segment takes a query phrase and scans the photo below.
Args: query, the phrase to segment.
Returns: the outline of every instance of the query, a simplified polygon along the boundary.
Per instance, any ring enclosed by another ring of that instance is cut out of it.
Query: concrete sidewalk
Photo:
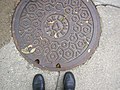
[[[120,0],[93,0],[94,4],[95,3],[101,18],[101,25],[102,33],[99,46],[96,51],[93,55],[91,59],[83,65],[75,68],[71,70],[70,71],[74,73],[76,80],[76,90],[120,90],[120,40]],[[16,6],[19,1],[20,0],[0,0],[0,51],[0,90],[32,90],[32,82],[34,75],[39,73],[43,75],[45,79],[46,83],[46,90],[62,90],[63,86],[62,84],[63,78],[65,72],[57,72],[43,71],[28,64],[28,63],[20,54],[16,48],[14,43],[11,37],[11,32],[10,34],[11,28],[11,22],[13,13]]]

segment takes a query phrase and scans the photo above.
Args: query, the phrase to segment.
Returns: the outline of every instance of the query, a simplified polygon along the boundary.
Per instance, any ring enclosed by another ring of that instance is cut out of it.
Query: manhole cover
[[[80,65],[86,62],[91,56],[94,52],[98,45],[101,31],[100,28],[100,21],[99,16],[95,7],[91,0],[21,0],[17,8],[13,18],[13,22],[12,31],[14,40],[17,48],[26,60],[31,63],[40,68],[50,70],[57,71],[70,69],[78,65]]]

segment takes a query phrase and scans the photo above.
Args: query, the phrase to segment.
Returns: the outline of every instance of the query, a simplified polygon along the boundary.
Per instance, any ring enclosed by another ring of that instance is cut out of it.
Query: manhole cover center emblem
[[[55,15],[50,15],[45,22],[45,28],[44,26],[46,34],[50,36],[51,37],[58,38],[62,37],[67,34],[68,30],[69,25],[68,27],[68,21],[65,16],[57,14],[53,14]]]

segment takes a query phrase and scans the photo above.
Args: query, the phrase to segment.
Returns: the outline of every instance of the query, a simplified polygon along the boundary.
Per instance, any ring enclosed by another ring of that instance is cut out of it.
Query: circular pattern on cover
[[[101,32],[100,27],[100,21],[99,16],[95,7],[91,0],[21,0],[17,8],[13,18],[12,32],[15,43],[17,48],[26,60],[31,63],[40,68],[49,70],[58,71],[70,69],[79,65],[83,64],[91,57],[98,45]]]

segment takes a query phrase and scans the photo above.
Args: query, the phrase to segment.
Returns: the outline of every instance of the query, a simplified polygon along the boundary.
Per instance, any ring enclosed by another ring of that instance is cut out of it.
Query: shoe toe
[[[74,90],[75,86],[75,80],[74,76],[71,72],[67,72],[66,74],[65,72],[64,80],[63,84],[64,82],[64,88],[66,89],[70,89]]]
[[[37,74],[37,76],[36,74],[33,80],[33,90],[44,90],[45,86],[45,84],[43,76],[41,74]]]

